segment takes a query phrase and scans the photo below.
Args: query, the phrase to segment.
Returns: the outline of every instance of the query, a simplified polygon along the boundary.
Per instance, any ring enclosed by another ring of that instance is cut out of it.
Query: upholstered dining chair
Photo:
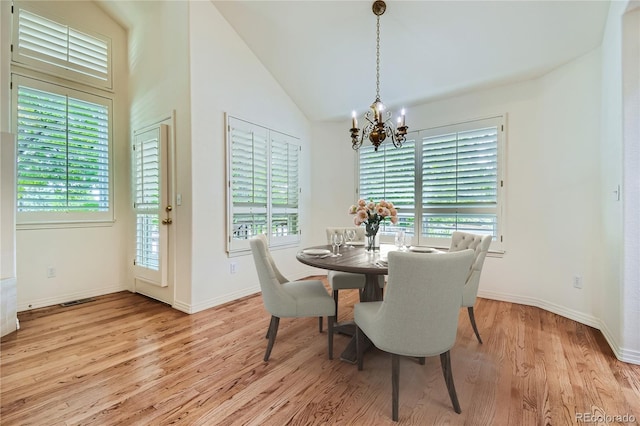
[[[339,290],[352,289],[358,289],[361,294],[365,286],[365,276],[361,274],[329,270],[327,276],[327,278],[332,291],[335,303],[336,315],[336,319],[338,316],[338,308]],[[347,229],[353,229],[356,234],[354,241],[359,242],[364,242],[365,236],[365,230],[361,227],[327,227],[326,232],[327,244],[331,244],[331,238],[333,234],[338,233],[344,234]],[[380,287],[384,288],[384,276],[380,275],[378,278]]]
[[[265,235],[258,235],[249,241],[257,271],[261,289],[263,301],[265,308],[272,316],[266,337],[269,338],[264,360],[268,362],[276,337],[280,318],[289,317],[319,317],[319,330],[322,332],[322,317],[327,315],[328,329],[328,353],[329,359],[333,359],[333,326],[335,322],[335,308],[333,299],[327,292],[322,281],[314,280],[288,281],[279,271],[268,249],[268,244]]]
[[[476,324],[474,312],[474,306],[476,301],[479,285],[480,277],[484,261],[492,239],[491,235],[479,235],[457,231],[452,232],[452,238],[449,252],[452,252],[470,249],[474,250],[475,256],[466,281],[463,292],[462,307],[467,307],[468,313],[472,327],[479,343],[483,343]]]
[[[464,285],[473,257],[472,249],[458,252],[433,255],[426,255],[418,253],[391,251],[388,256],[388,279],[384,301],[377,302],[363,302],[355,305],[354,316],[356,326],[356,338],[358,370],[363,370],[363,354],[366,337],[379,349],[391,353],[392,363],[392,420],[398,421],[399,377],[399,357],[404,356],[421,358],[439,355],[445,381],[455,413],[461,412],[455,389],[451,367],[450,352],[456,338],[460,305]]]

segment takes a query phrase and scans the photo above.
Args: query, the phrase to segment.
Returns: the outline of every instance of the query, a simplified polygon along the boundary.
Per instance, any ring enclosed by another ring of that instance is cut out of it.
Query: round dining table
[[[343,247],[340,251],[341,256],[331,257],[332,245],[322,245],[308,248],[297,253],[296,257],[301,263],[318,268],[329,270],[365,274],[365,286],[361,294],[360,301],[365,302],[382,300],[382,290],[379,285],[378,279],[380,275],[387,275],[388,267],[380,262],[380,251],[368,252],[361,246]],[[334,331],[352,336],[351,340],[341,355],[341,359],[355,364],[357,360],[355,341],[355,323],[351,321],[346,323],[336,323]],[[329,254],[321,252],[328,249]]]

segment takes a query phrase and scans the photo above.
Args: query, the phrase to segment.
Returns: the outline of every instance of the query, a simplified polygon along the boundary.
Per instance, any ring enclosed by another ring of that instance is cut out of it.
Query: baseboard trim
[[[176,300],[172,306],[176,309],[189,314],[195,313],[227,303],[241,298],[247,296],[260,292],[260,287],[259,286],[254,286],[238,291],[200,302],[196,304],[190,304]]]
[[[640,352],[633,350],[626,349],[620,346],[614,336],[605,324],[599,318],[553,303],[538,298],[528,297],[513,294],[479,290],[478,296],[484,298],[537,307],[588,326],[598,329],[602,333],[617,359],[621,361],[633,364],[640,364]]]
[[[76,300],[100,296],[122,291],[132,291],[127,285],[114,285],[114,286],[98,288],[84,291],[74,292],[57,295],[53,297],[32,300],[27,302],[19,303],[17,308],[18,312],[26,311],[39,308],[51,306],[71,301]]]

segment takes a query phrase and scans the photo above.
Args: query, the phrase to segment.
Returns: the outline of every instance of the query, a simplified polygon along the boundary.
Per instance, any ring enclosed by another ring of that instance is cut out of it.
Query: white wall
[[[309,154],[310,134],[307,120],[287,95],[210,2],[190,2],[189,25],[191,73],[191,106],[193,203],[192,288],[191,311],[198,311],[260,290],[251,255],[229,258],[225,252],[226,220],[225,216],[226,194],[225,166],[226,162],[224,112],[229,114],[300,138],[303,148],[303,160],[301,165],[302,209],[309,214]],[[305,267],[295,260],[295,249],[282,249],[272,254],[284,274],[290,278],[304,275]],[[301,223],[303,244],[308,240],[309,221]],[[229,264],[233,260],[238,266],[237,274],[230,274]]]
[[[623,192],[624,202],[623,221],[624,255],[623,282],[621,294],[621,352],[624,359],[629,358],[640,364],[640,293],[640,208],[640,16],[640,3],[635,1],[631,12],[631,5],[622,20],[622,83],[623,105]]]
[[[602,208],[602,242],[603,252],[607,254],[603,264],[601,282],[604,284],[600,287],[598,297],[601,302],[598,314],[602,321],[602,331],[615,348],[622,343],[621,308],[623,228],[623,197],[617,202],[612,191],[623,183],[622,172],[622,92],[621,88],[622,68],[622,36],[621,17],[625,7],[624,2],[611,2],[609,14],[602,44],[602,74],[601,139],[600,146],[602,191],[600,195]]]
[[[114,109],[116,113],[113,119],[114,163],[114,194],[116,221],[110,226],[96,227],[43,229],[18,229],[16,239],[17,251],[18,311],[117,291],[129,288],[125,277],[126,247],[125,232],[128,222],[128,216],[125,209],[129,197],[127,147],[128,122],[125,95],[127,91],[126,82],[126,35],[123,29],[102,12],[93,2],[56,1],[52,2],[35,2],[41,10],[47,10],[54,16],[63,16],[84,27],[111,37],[115,54],[113,58],[114,72]],[[56,278],[47,278],[47,267],[56,268]],[[3,14],[3,51],[10,40],[4,38],[5,19]],[[2,74],[2,87],[8,86],[8,76]],[[2,99],[3,106],[9,106],[8,99]],[[1,3],[4,11],[6,2]]]

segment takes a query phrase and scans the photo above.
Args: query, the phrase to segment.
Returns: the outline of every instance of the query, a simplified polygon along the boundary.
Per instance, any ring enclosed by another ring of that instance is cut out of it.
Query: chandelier
[[[376,96],[375,100],[364,115],[366,123],[360,136],[355,110],[352,114],[352,127],[350,130],[352,142],[352,148],[358,151],[366,137],[373,144],[375,152],[388,136],[396,148],[400,147],[404,141],[408,128],[405,123],[405,112],[403,108],[400,116],[397,121],[397,130],[392,122],[392,113],[385,110],[385,107],[380,98],[380,16],[385,13],[386,7],[385,1],[377,0],[372,4],[372,10],[377,19],[376,30]]]

